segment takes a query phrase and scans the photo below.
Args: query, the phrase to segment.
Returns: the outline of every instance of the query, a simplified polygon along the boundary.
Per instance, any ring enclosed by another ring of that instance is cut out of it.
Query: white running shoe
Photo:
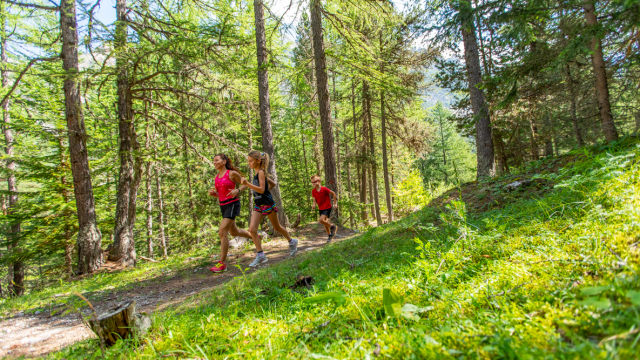
[[[268,261],[268,260],[265,254],[263,253],[261,254],[257,254],[256,257],[253,262],[248,265],[251,267],[255,267],[259,265]]]
[[[298,240],[293,238],[289,244],[290,256],[292,256],[297,252]]]

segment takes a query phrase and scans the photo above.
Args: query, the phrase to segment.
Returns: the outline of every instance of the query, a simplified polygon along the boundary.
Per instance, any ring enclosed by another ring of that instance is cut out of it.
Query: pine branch
[[[134,97],[134,99],[143,100],[158,106],[181,117],[186,120],[192,124],[197,128],[212,138],[227,146],[232,150],[241,155],[246,155],[246,150],[239,147],[239,145],[235,143],[229,141],[225,138],[218,135],[212,133],[208,130],[202,127],[196,122],[191,119],[191,117],[164,104],[150,98],[146,98]]]
[[[57,12],[61,10],[59,6],[55,7],[51,6],[46,6],[35,4],[23,3],[10,0],[0,0],[0,1],[14,5],[25,8],[30,8],[44,10],[53,11]]]
[[[39,58],[31,59],[27,66],[23,69],[15,80],[13,85],[9,91],[0,102],[0,105],[3,106],[12,94],[19,84],[22,78],[25,74],[36,62],[43,61],[53,61],[61,58],[59,55],[53,57],[47,58]],[[1,0],[4,1],[6,0]]]
[[[213,167],[213,164],[208,158],[200,153],[187,139],[184,135],[170,126],[164,121],[157,118],[147,113],[137,112],[136,110],[136,114],[137,113],[153,120],[156,122],[161,124],[174,133],[180,137],[193,151],[207,163]]]

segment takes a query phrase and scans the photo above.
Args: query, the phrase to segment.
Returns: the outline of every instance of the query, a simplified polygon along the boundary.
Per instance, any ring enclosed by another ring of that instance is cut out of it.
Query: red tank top
[[[235,189],[236,183],[231,180],[229,176],[229,170],[227,170],[223,176],[219,178],[216,174],[215,181],[215,187],[218,194],[219,201],[220,205],[225,205],[236,201],[240,201],[238,197],[234,197],[229,195],[230,191]]]

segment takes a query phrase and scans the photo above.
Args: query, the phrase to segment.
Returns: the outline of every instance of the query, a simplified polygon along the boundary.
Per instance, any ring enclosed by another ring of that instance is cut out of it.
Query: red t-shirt
[[[327,210],[332,208],[332,206],[330,196],[330,189],[327,188],[322,186],[320,190],[321,191],[317,191],[315,187],[312,191],[312,195],[315,199],[318,205],[318,209],[321,210]]]

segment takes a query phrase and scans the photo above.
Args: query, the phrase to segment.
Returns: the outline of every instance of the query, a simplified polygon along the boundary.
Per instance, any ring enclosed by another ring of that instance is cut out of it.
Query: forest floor
[[[164,311],[207,289],[212,289],[242,275],[241,267],[247,274],[257,270],[247,267],[255,255],[253,244],[249,241],[236,247],[230,246],[228,271],[220,274],[213,274],[209,270],[219,255],[188,256],[176,272],[169,267],[162,270],[157,276],[147,277],[139,276],[131,278],[133,286],[117,287],[109,284],[90,291],[81,291],[83,296],[92,304],[98,315],[115,308],[124,301],[135,300],[137,311],[151,314]],[[0,357],[39,356],[61,349],[81,340],[96,337],[81,318],[91,314],[87,306],[72,311],[73,304],[55,300],[74,296],[70,292],[50,295],[52,301],[39,303],[35,308],[11,313],[0,319]],[[295,256],[327,245],[324,229],[318,224],[310,224],[293,231],[292,236],[299,239],[298,252]],[[262,245],[270,260],[257,268],[261,269],[290,258],[288,245],[282,236],[269,239]],[[340,228],[332,243],[340,242],[356,233],[353,229]],[[111,269],[107,266],[100,271],[116,275],[123,270]],[[76,280],[76,283],[91,279]],[[158,264],[144,264],[153,267]]]
[[[68,333],[83,340],[80,322],[76,320],[76,330],[55,331],[70,327],[74,314],[60,318],[57,327],[47,325],[37,334],[28,333],[45,322],[43,308],[83,307],[77,296],[64,295],[80,292],[105,309],[126,298],[137,298],[142,310],[150,311],[153,324],[148,334],[120,341],[105,350],[103,358],[150,359],[343,359],[402,358],[437,359],[547,358],[636,359],[640,334],[640,141],[630,138],[612,145],[579,149],[563,155],[534,162],[529,167],[489,180],[465,184],[433,200],[430,205],[391,223],[373,227],[359,235],[343,230],[338,243],[327,246],[317,224],[302,229],[299,254],[288,260],[285,241],[276,239],[264,247],[272,254],[268,267],[243,273],[240,269],[218,277],[206,273],[212,262],[209,248],[195,254],[174,256],[157,264],[141,263],[134,268],[97,274],[86,280],[68,282],[16,299],[0,301],[0,313],[5,315],[0,332],[3,345],[10,339],[10,357],[21,354],[37,355],[36,346]],[[52,346],[48,359],[95,359],[101,356],[100,342],[85,331],[84,340]],[[232,258],[244,267],[252,258],[249,246]],[[301,275],[314,278],[313,285],[292,286]]]

